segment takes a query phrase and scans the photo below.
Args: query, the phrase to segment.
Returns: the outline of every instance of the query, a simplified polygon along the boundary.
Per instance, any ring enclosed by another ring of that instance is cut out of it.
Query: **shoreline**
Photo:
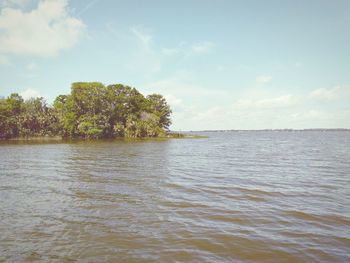
[[[191,139],[204,138],[208,138],[208,136],[192,135],[180,133],[170,133],[164,136],[150,137],[126,137],[104,138],[93,138],[73,137],[51,136],[38,136],[22,137],[18,137],[6,139],[0,139],[0,142],[39,142],[41,141],[50,142],[77,141],[101,141],[108,140],[112,141],[114,140],[123,141],[121,140],[130,141],[155,140],[172,139]]]
[[[330,131],[334,132],[337,131],[343,131],[350,132],[350,128],[318,128],[298,129],[291,129],[285,128],[287,129],[233,129],[213,130],[200,130],[180,131],[183,132],[191,133],[196,132],[264,132],[268,131],[277,132],[302,132],[323,131],[325,132]]]

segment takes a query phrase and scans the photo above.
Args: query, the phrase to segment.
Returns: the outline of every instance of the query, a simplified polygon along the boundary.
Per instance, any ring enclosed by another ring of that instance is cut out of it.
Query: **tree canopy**
[[[164,97],[159,94],[153,94],[146,97],[134,88],[120,84],[115,84],[106,86],[98,82],[77,82],[72,84],[70,94],[57,96],[52,106],[49,106],[43,98],[34,98],[24,101],[22,97],[16,93],[11,94],[9,97],[0,99],[0,138],[5,139],[17,137],[52,136],[90,138],[140,137],[155,137],[165,135],[171,124],[170,116],[172,112]]]

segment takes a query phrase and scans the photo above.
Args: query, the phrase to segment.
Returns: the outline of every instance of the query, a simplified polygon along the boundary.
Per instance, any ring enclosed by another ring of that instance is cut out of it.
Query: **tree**
[[[21,111],[22,106],[23,102],[23,98],[17,93],[12,93],[6,100],[6,104],[9,111],[14,115],[18,115]]]
[[[61,136],[68,137],[73,137],[76,135],[77,125],[77,117],[76,113],[74,109],[74,103],[73,99],[71,95],[59,95],[55,100],[53,107],[53,110],[57,116],[61,128],[59,132]]]
[[[54,135],[58,133],[59,129],[59,123],[58,118],[53,109],[48,106],[45,100],[41,97],[42,98],[32,98],[24,102],[22,106],[22,111],[19,116],[18,129],[19,127],[19,134],[21,137],[36,136],[41,136]]]
[[[16,137],[20,135],[19,132],[19,115],[21,114],[22,110],[23,99],[20,95],[16,93],[12,93],[7,99],[1,99],[0,108],[0,138],[7,138]]]
[[[11,112],[9,107],[7,104],[7,100],[5,99],[0,99],[0,138],[5,138],[3,139],[10,138],[12,135],[12,130],[10,120],[12,112]]]
[[[169,105],[167,104],[166,100],[162,95],[158,94],[152,94],[147,96],[147,99],[149,103],[150,112],[154,114],[159,117],[159,126],[164,129],[168,130],[170,125],[171,125],[171,121],[170,116],[172,112]]]
[[[7,99],[0,99],[0,138],[58,135],[66,137],[101,138],[128,137],[152,137],[165,135],[165,133],[171,123],[170,117],[171,111],[169,106],[164,98],[158,94],[153,94],[146,97],[133,87],[117,84],[106,86],[99,82],[77,82],[72,84],[70,94],[57,96],[52,107],[48,106],[46,102],[43,98],[35,98],[25,101],[16,93],[11,94]]]

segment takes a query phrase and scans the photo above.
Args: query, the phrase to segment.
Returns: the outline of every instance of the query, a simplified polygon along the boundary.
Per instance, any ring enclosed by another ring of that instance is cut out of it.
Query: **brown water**
[[[309,132],[238,132],[206,133],[210,138],[135,141],[111,141],[60,143],[0,143],[0,261],[11,262],[229,262],[350,262],[350,132]]]

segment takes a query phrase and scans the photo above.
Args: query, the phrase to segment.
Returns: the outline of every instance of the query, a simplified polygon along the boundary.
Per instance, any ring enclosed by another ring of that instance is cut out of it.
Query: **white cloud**
[[[163,48],[161,49],[161,53],[166,56],[169,56],[180,55],[183,57],[189,57],[189,56],[194,54],[196,55],[208,53],[211,51],[214,46],[214,43],[208,41],[204,42],[194,43],[188,43],[185,41],[181,41],[177,46],[168,48]]]
[[[152,35],[146,32],[145,28],[143,26],[139,25],[137,26],[130,27],[130,31],[145,45],[149,46],[152,40]]]
[[[164,79],[144,85],[147,90],[153,92],[158,92],[162,94],[171,94],[175,95],[179,97],[197,98],[203,96],[223,96],[228,95],[221,90],[216,90],[208,88],[203,87],[197,84],[192,81],[190,76],[186,75],[186,73],[176,74],[172,77]]]
[[[170,127],[174,130],[196,130],[219,129],[268,129],[291,128],[326,128],[349,127],[350,123],[350,112],[347,107],[338,109],[332,108],[326,108],[322,105],[313,104],[311,109],[310,99],[305,98],[305,94],[286,94],[264,93],[254,90],[248,93],[242,94],[233,93],[212,89],[198,85],[194,76],[187,72],[183,73],[180,72],[172,77],[148,84],[143,86],[149,93],[157,92],[165,95],[165,97],[173,110],[173,125]]]
[[[335,86],[337,87],[329,88],[330,89],[322,88],[314,90],[310,93],[310,97],[313,98],[323,100],[330,100],[343,99],[350,98],[350,86]]]
[[[194,120],[198,122],[202,122],[202,121],[206,122],[211,123],[216,119],[218,119],[220,121],[225,121],[222,119],[222,115],[223,116],[227,117],[228,112],[226,108],[225,110],[225,107],[215,106],[217,107],[211,107],[204,110],[202,110],[194,108],[191,109],[192,113],[192,117],[191,115],[192,120]],[[214,121],[217,122],[217,121],[218,120]]]
[[[260,99],[241,99],[237,101],[234,105],[235,109],[244,109],[248,110],[253,109],[268,109],[281,108],[289,106],[293,104],[294,102],[293,97],[290,95],[285,95],[277,97]]]
[[[81,9],[78,13],[79,16],[85,13],[86,12],[98,2],[101,0],[93,0],[89,2],[88,3],[83,9]]]
[[[182,99],[179,98],[172,94],[165,94],[164,96],[167,102],[171,107],[172,108],[181,106],[183,102]]]
[[[26,69],[29,71],[36,71],[38,69],[38,65],[36,63],[32,62],[33,63],[30,63],[26,65]]]
[[[323,119],[327,119],[331,117],[331,113],[323,111],[313,109],[303,112],[292,113],[291,116],[292,118],[300,120],[306,120]]]
[[[57,0],[53,1],[47,0],[39,1],[37,8],[29,12],[25,12],[20,9],[11,8],[7,7],[2,9],[0,15],[0,53],[5,54],[34,55],[32,56],[55,56],[60,50],[69,48],[75,45],[81,37],[85,27],[82,21],[71,16],[68,9],[66,0]]]
[[[301,111],[295,113],[291,113],[287,118],[293,126],[291,127],[306,128],[343,128],[350,127],[350,113],[349,109],[325,109],[320,108],[316,109],[312,109]]]
[[[1,4],[1,7],[22,7],[26,5],[29,1],[30,0],[3,0]]]
[[[266,75],[262,75],[260,76],[259,76],[256,78],[256,82],[260,84],[264,84],[270,82],[272,80],[272,76]]]
[[[179,42],[177,45],[168,47],[157,47],[154,35],[150,33],[153,32],[142,25],[134,25],[129,28],[129,35],[125,39],[129,40],[132,52],[128,60],[127,67],[130,70],[142,74],[147,77],[161,70],[163,63],[167,63],[167,59],[176,59],[180,58],[182,59],[187,58],[194,54],[201,54],[209,52],[215,44],[208,42],[202,42],[195,44],[190,44],[184,41]],[[110,24],[106,24],[107,29],[114,35],[120,37],[120,36]]]
[[[0,53],[0,65],[9,65],[10,63],[9,59],[5,56],[2,56]]]
[[[175,48],[162,48],[161,52],[162,52],[163,55],[169,56],[174,55],[179,53],[179,49]]]
[[[132,71],[139,73],[137,74],[142,74],[146,75],[153,74],[157,72],[161,69],[161,58],[159,52],[156,51],[153,46],[153,36],[141,25],[137,25],[139,26],[134,26],[129,28],[130,32],[132,36],[132,41],[136,44],[135,49],[131,55],[127,64],[127,68]]]
[[[156,82],[149,83],[143,86],[142,92],[147,94],[154,93],[164,94],[173,112],[172,116],[173,122],[171,129],[176,130],[204,129],[210,126],[217,125],[222,128],[227,123],[222,116],[228,116],[226,107],[221,105],[217,106],[215,105],[215,101],[222,100],[223,97],[226,98],[230,95],[223,90],[206,87],[201,85],[195,81],[195,77],[189,72],[185,71],[176,72],[172,77],[162,79]]]
[[[191,48],[194,53],[201,54],[210,52],[214,46],[215,45],[211,42],[207,41],[205,42],[197,43],[193,45],[192,46]]]
[[[21,95],[24,100],[27,100],[31,98],[43,97],[39,92],[33,89],[29,88],[19,93],[20,97]]]

